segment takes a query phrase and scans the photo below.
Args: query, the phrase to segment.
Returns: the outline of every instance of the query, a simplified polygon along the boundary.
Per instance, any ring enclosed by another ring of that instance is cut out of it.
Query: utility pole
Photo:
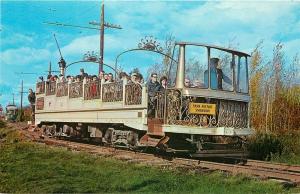
[[[21,93],[20,91],[21,95],[20,110],[21,110],[20,113],[21,114],[20,117],[21,122],[23,118],[23,79],[21,82]]]
[[[102,70],[103,71],[104,54],[103,55],[104,47],[104,2],[102,1],[101,11],[100,22],[101,20],[100,36],[100,54],[99,67],[98,76]]]
[[[56,22],[43,22],[44,24],[53,25],[64,27],[68,27],[81,28],[87,29],[100,30],[100,50],[99,69],[99,73],[103,70],[104,58],[104,42],[105,28],[112,28],[117,29],[121,29],[123,28],[119,25],[116,25],[105,22],[104,5],[104,1],[102,1],[101,7],[100,11],[101,11],[100,19],[100,23],[93,21],[88,23],[91,25],[94,25],[98,27],[84,26],[77,25],[71,24],[67,24]]]

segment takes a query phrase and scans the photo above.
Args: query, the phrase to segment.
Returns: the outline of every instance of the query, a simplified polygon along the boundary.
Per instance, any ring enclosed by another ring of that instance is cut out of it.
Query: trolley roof
[[[248,54],[243,52],[227,48],[223,47],[221,47],[213,45],[206,44],[202,43],[190,42],[175,42],[175,44],[180,45],[189,45],[200,46],[210,48],[212,48],[228,52],[230,52],[237,55],[241,55],[249,57],[252,56]]]

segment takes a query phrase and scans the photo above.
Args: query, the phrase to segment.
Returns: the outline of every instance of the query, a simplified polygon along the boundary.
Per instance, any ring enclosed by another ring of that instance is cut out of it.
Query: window
[[[176,79],[177,69],[178,63],[174,61],[172,61],[170,68],[168,78],[169,76],[168,81],[168,87],[175,87]],[[177,61],[179,61],[179,46],[177,45],[174,49],[172,58]]]
[[[207,48],[205,47],[195,46],[191,45],[187,45],[185,49],[185,78],[184,83],[185,87],[200,88],[207,88],[208,86],[204,81],[204,76],[205,70],[206,72],[208,68],[207,61]]]
[[[239,92],[244,93],[248,93],[248,75],[247,68],[246,57],[237,57],[235,58],[239,58],[239,63],[236,63],[236,91]]]

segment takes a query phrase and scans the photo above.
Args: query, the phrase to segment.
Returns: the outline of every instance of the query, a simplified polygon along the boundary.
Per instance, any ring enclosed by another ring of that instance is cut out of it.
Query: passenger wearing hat
[[[222,82],[223,80],[227,83],[231,85],[232,85],[232,82],[229,77],[226,76],[223,72],[221,68],[218,68],[218,67],[220,60],[219,58],[211,58],[210,61],[210,77],[211,81],[210,83],[211,89],[218,89],[222,90],[223,89],[222,85],[223,86]],[[207,69],[204,73],[204,83],[205,87],[208,87],[208,71]]]
[[[137,73],[133,73],[132,72],[131,77],[130,83],[135,83],[136,85],[137,81]]]

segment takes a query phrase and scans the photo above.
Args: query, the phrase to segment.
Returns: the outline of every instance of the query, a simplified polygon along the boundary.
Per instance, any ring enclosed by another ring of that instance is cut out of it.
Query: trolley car
[[[149,102],[147,86],[120,80],[111,83],[104,83],[97,81],[90,83],[81,82],[69,83],[43,82],[37,83],[37,87],[35,121],[37,125],[41,126],[47,135],[74,138],[86,138],[115,146],[123,146],[132,148],[149,147],[155,147],[168,152],[187,152],[196,157],[242,157],[245,153],[244,146],[245,138],[253,133],[249,125],[249,104],[250,98],[248,90],[248,54],[239,51],[211,45],[186,42],[176,42],[173,51],[172,61],[168,74],[168,86],[163,92],[157,93],[155,100],[155,116],[148,116]],[[92,87],[97,90],[90,93]]]

